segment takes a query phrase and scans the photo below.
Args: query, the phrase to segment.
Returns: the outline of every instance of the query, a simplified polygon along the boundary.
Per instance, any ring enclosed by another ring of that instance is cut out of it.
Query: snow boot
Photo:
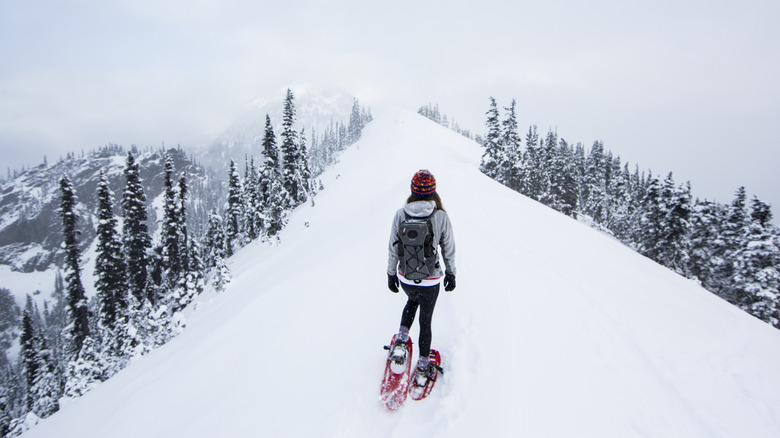
[[[408,350],[407,347],[409,343],[408,338],[406,342],[396,339],[391,352],[390,356],[390,360],[397,366],[402,367],[406,363]]]
[[[421,358],[420,362],[425,362],[423,363],[418,363],[415,375],[416,377],[414,384],[415,386],[422,387],[426,386],[429,380],[435,375],[436,371],[434,364],[427,360],[423,361]]]

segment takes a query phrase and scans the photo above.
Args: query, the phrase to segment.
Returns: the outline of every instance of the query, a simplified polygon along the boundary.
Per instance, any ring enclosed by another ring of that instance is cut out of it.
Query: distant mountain
[[[264,133],[266,114],[269,115],[275,133],[278,137],[282,130],[282,117],[285,92],[280,92],[279,95],[266,99],[256,99],[249,106],[248,111],[223,133],[205,146],[194,150],[201,164],[215,170],[219,176],[225,175],[231,159],[238,163],[243,163],[245,157],[259,157],[262,149],[260,145]],[[320,137],[325,130],[340,123],[346,125],[349,121],[355,97],[346,92],[324,91],[317,91],[305,89],[293,89],[296,112],[296,122],[295,129],[299,132],[304,128],[308,144],[312,144],[313,136]]]

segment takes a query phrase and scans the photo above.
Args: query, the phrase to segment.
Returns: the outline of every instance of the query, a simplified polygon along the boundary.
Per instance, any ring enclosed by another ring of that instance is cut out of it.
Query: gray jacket
[[[399,271],[399,259],[397,245],[393,245],[397,240],[398,229],[400,225],[405,219],[405,213],[413,217],[427,217],[435,210],[436,206],[435,201],[417,201],[407,204],[396,212],[393,221],[388,249],[388,261],[387,274],[396,276]],[[446,272],[456,275],[455,258],[455,245],[451,223],[446,212],[441,210],[437,210],[431,219],[434,237],[434,241],[439,243],[433,247],[440,246]],[[442,277],[444,274],[438,266],[436,277]]]

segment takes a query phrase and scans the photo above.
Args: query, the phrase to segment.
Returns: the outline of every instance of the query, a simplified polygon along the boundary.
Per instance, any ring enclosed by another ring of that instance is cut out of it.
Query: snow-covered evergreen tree
[[[295,129],[296,116],[296,112],[294,104],[294,96],[291,90],[288,89],[284,104],[283,115],[283,129],[280,135],[282,139],[281,148],[283,188],[288,192],[291,204],[284,207],[288,208],[295,207],[307,200],[307,193],[306,189],[308,181],[305,180],[302,171],[303,162],[304,158],[300,146],[298,134]]]
[[[271,169],[277,172],[281,169],[280,163],[279,150],[276,141],[276,137],[271,122],[270,117],[267,113],[266,116],[264,134],[262,143],[263,149],[262,153],[265,158],[263,165],[264,166],[264,170]]]
[[[8,388],[4,384],[0,384],[0,437],[5,437],[10,432],[12,419],[10,413],[10,397]]]
[[[543,159],[536,125],[531,125],[526,135],[525,141],[526,145],[522,162],[522,175],[521,192],[532,199],[540,201],[547,189],[546,184],[546,179],[543,170]]]
[[[299,146],[300,156],[298,168],[303,189],[308,198],[312,198],[317,194],[311,179],[311,171],[309,167],[308,145],[304,129],[302,129],[299,136],[300,141]]]
[[[361,113],[359,104],[358,99],[354,99],[352,108],[349,120],[348,129],[348,140],[350,144],[356,142],[361,136],[362,130],[366,123]]]
[[[186,291],[184,306],[188,304],[198,295],[203,292],[205,281],[205,272],[206,268],[203,262],[201,255],[202,251],[200,245],[196,239],[191,239],[188,249],[189,252],[186,278],[185,293]]]
[[[232,279],[230,270],[227,266],[225,260],[221,256],[217,255],[214,260],[215,268],[215,272],[212,279],[212,285],[217,292],[222,292],[230,281]]]
[[[606,172],[608,165],[612,165],[607,160],[602,141],[595,141],[587,157],[585,165],[585,172],[581,190],[580,199],[582,203],[582,209],[583,213],[591,217],[594,222],[599,224],[603,223],[606,215],[607,201],[607,183]]]
[[[564,139],[560,139],[558,148],[554,153],[554,157],[551,164],[550,181],[550,186],[551,198],[555,201],[552,207],[557,210],[569,216],[574,216],[578,205],[579,182],[577,178],[576,164],[574,160],[574,151]]]
[[[501,129],[497,104],[494,98],[490,96],[490,107],[487,113],[487,118],[486,123],[488,130],[484,143],[485,152],[483,154],[480,169],[483,173],[492,178],[497,178],[502,167],[505,158],[501,140]]]
[[[539,186],[541,190],[540,194],[539,201],[548,206],[555,208],[560,202],[556,192],[553,188],[554,180],[562,175],[555,175],[556,169],[562,169],[562,166],[555,166],[558,159],[557,149],[558,143],[558,137],[555,131],[549,130],[544,142],[538,150],[539,154],[538,160]]]
[[[120,320],[125,320],[128,304],[127,299],[126,268],[122,252],[120,236],[117,227],[117,221],[113,212],[113,194],[108,186],[108,180],[103,172],[101,171],[97,194],[98,204],[97,252],[95,260],[95,269],[94,273],[96,277],[95,285],[99,307],[99,325],[103,328],[110,331],[114,330]]]
[[[224,259],[225,257],[225,234],[223,228],[223,222],[222,217],[218,214],[216,210],[212,210],[209,220],[205,238],[204,257],[203,261],[207,270],[216,266],[216,258],[218,257]]]
[[[162,256],[164,284],[168,294],[175,294],[183,273],[181,261],[181,250],[180,246],[182,233],[181,226],[182,222],[179,217],[179,204],[177,200],[177,193],[173,179],[174,164],[172,156],[168,155],[165,161],[163,187],[163,214],[160,240],[162,247]]]
[[[186,203],[189,192],[187,184],[186,172],[182,171],[178,183],[177,202],[178,200],[178,227],[180,231],[179,240],[180,262],[183,275],[180,278],[180,285],[189,271],[189,259],[191,252],[189,247],[191,243],[187,223],[187,212]]]
[[[723,261],[722,257],[724,242],[721,236],[722,225],[725,220],[724,208],[717,203],[705,200],[701,201],[697,200],[693,207],[691,215],[690,258],[690,271],[692,276],[700,281],[703,287],[721,296],[721,286],[716,275]]]
[[[37,364],[35,377],[33,382],[33,386],[29,389],[30,396],[34,401],[32,405],[32,410],[39,418],[45,418],[59,410],[60,384],[60,379],[57,374],[57,370],[52,353],[47,346],[46,339],[40,336],[38,341],[40,346],[36,358]]]
[[[243,226],[248,240],[254,240],[261,236],[263,228],[262,206],[258,192],[260,183],[258,173],[254,163],[253,157],[246,162],[243,189],[243,199],[244,209]]]
[[[619,157],[615,157],[612,162],[612,173],[607,188],[607,217],[605,225],[620,240],[625,242],[630,239],[630,221],[633,210],[632,205],[633,201],[630,184],[631,184],[631,177],[627,163],[621,170],[621,162]]]
[[[107,378],[106,371],[108,367],[106,362],[100,353],[98,344],[90,337],[86,337],[80,351],[76,357],[68,363],[67,374],[67,382],[65,388],[65,396],[71,398],[76,398],[85,394]]]
[[[69,324],[65,330],[65,335],[69,342],[69,352],[75,356],[80,350],[85,338],[89,336],[88,312],[87,301],[84,288],[81,280],[80,253],[78,246],[76,225],[77,217],[75,210],[77,201],[73,186],[69,178],[65,176],[60,181],[61,196],[60,213],[62,219],[65,254],[65,265],[68,272],[65,280],[67,284],[67,303]]]
[[[271,181],[271,185],[269,189],[269,197],[264,214],[267,221],[267,236],[272,237],[277,236],[279,232],[283,229],[287,221],[287,210],[283,207],[290,204],[289,194],[284,188],[280,180],[276,179]]]
[[[641,254],[653,260],[657,260],[660,253],[659,245],[662,240],[663,224],[666,214],[665,207],[663,203],[662,194],[663,188],[658,178],[651,177],[650,181],[640,207],[638,225],[635,231],[634,241],[637,246],[637,251]]]
[[[108,180],[101,171],[101,179],[98,186],[98,224],[97,251],[95,269],[98,309],[98,338],[101,343],[99,348],[107,354],[107,359],[117,371],[123,367],[128,358],[125,352],[127,344],[131,342],[128,330],[130,306],[129,299],[129,292],[126,280],[126,267],[116,220],[113,211],[112,194],[108,186]]]
[[[228,194],[225,221],[225,229],[226,245],[225,243],[226,256],[230,256],[245,243],[241,225],[243,216],[242,190],[241,179],[233,160],[231,160],[229,171]]]
[[[746,311],[780,329],[780,250],[775,243],[771,222],[771,209],[767,204],[754,197],[752,203],[749,224],[745,231],[744,246],[735,254],[735,297],[738,305]]]
[[[501,148],[504,154],[503,158],[498,164],[496,179],[500,182],[509,187],[515,189],[519,188],[520,173],[521,169],[522,145],[518,130],[518,125],[516,117],[516,101],[513,99],[509,107],[505,107],[506,117],[501,123]]]
[[[749,224],[746,203],[747,197],[745,187],[738,187],[734,198],[727,210],[726,219],[721,229],[721,236],[723,240],[723,246],[718,254],[723,260],[717,272],[717,278],[721,286],[721,295],[732,303],[740,305],[738,286],[735,282],[735,269],[737,261],[737,255],[747,245],[745,239],[748,234],[747,229]]]
[[[19,356],[20,360],[21,370],[24,379],[26,398],[25,396],[26,411],[31,411],[34,401],[31,395],[30,390],[33,386],[35,378],[37,375],[38,359],[38,350],[37,335],[34,324],[34,309],[31,296],[27,294],[27,300],[22,317],[20,339],[19,337],[20,351]]]
[[[689,263],[690,243],[689,237],[690,227],[691,202],[690,183],[681,186],[676,188],[671,171],[664,182],[662,197],[666,214],[662,221],[661,240],[658,245],[659,252],[656,261],[684,276],[689,277],[690,273],[688,267]]]
[[[269,209],[271,186],[275,180],[279,180],[281,178],[279,158],[279,152],[274,132],[271,124],[270,117],[266,114],[266,124],[262,143],[263,147],[262,153],[263,161],[260,173],[258,176],[258,207],[261,208],[260,212],[263,213]]]
[[[148,268],[150,264],[149,252],[151,248],[151,238],[148,232],[146,199],[138,166],[132,153],[128,153],[124,172],[126,183],[122,199],[123,224],[122,231],[122,242],[127,272],[127,279],[130,290],[138,303],[151,299],[148,283]]]

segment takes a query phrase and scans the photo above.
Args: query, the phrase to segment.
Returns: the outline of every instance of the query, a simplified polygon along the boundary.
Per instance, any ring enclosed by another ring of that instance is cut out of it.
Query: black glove
[[[444,285],[445,291],[449,292],[454,290],[456,286],[456,280],[455,275],[447,272],[444,278]]]
[[[388,274],[388,287],[392,292],[397,293],[399,292],[398,285],[399,287],[399,280],[397,276],[398,275],[394,275]]]

